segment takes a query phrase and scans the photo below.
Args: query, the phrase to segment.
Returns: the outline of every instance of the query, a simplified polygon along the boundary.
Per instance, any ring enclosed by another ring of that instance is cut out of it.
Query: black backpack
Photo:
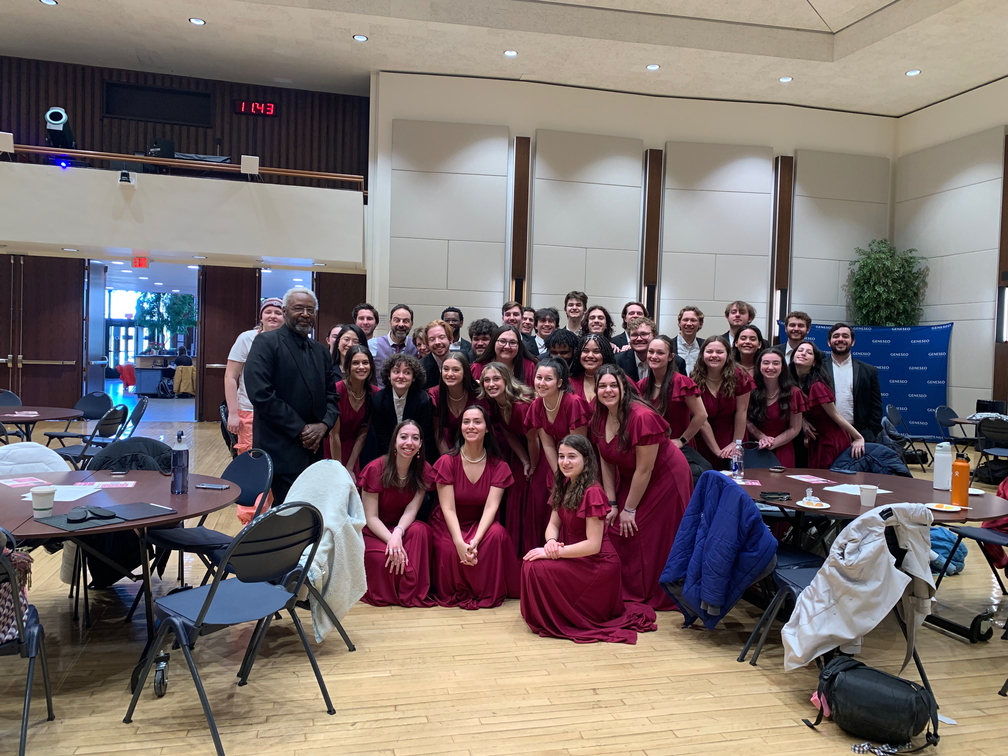
[[[920,748],[939,743],[937,704],[929,687],[874,669],[849,656],[838,656],[825,665],[819,676],[818,696],[821,707],[823,702],[829,707],[831,719],[847,733],[876,743],[900,746],[910,743],[913,737],[923,732],[930,721],[933,730],[927,732],[926,741]],[[822,707],[815,722],[802,721],[812,728],[820,724],[824,717]]]

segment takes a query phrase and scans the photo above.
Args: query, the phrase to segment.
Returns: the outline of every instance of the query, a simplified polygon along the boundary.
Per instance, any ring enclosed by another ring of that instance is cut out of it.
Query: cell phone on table
[[[112,471],[110,476],[117,477],[123,477],[127,475],[127,471]]]
[[[226,484],[199,483],[194,486],[198,489],[217,490],[226,490],[230,488],[230,486]]]

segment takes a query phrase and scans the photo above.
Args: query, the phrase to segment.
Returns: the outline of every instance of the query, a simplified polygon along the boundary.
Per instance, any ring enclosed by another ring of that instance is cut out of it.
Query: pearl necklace
[[[557,401],[554,407],[550,408],[546,402],[545,397],[543,397],[543,404],[545,408],[549,413],[553,413],[557,411],[560,404],[562,400],[562,396],[558,395]]]
[[[460,450],[460,455],[462,456],[463,460],[472,464],[478,464],[485,460],[487,455],[485,448],[482,455],[478,460],[472,460],[467,457],[464,450]]]

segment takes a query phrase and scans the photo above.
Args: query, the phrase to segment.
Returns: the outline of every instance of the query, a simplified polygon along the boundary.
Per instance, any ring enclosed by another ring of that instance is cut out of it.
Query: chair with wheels
[[[101,419],[113,406],[113,402],[110,396],[104,392],[98,391],[84,395],[73,407],[83,413],[80,420],[84,422]],[[59,441],[61,448],[66,446],[65,441],[72,440],[81,444],[87,437],[87,433],[70,432],[69,427],[72,421],[67,421],[64,431],[51,431],[44,434],[48,440],[45,446],[50,446],[53,440]]]
[[[992,458],[1001,459],[1008,459],[1008,421],[991,418],[980,420],[977,430],[980,449],[980,458],[971,475],[971,485],[980,465],[987,461],[989,467]]]
[[[13,550],[16,546],[14,539],[6,530],[0,529],[0,601],[11,603],[14,624],[11,628],[0,627],[0,656],[20,656],[28,659],[27,678],[20,737],[19,756],[24,756],[36,663],[40,660],[47,705],[47,721],[55,720],[53,708],[51,687],[45,648],[45,635],[35,606],[23,604],[18,572],[9,555],[4,552],[6,546]]]
[[[22,406],[22,401],[17,395],[8,390],[0,389],[0,408],[10,408]],[[17,428],[10,429],[0,423],[0,428],[3,431],[1,435],[3,443],[9,443],[9,436],[14,436],[24,441],[25,436],[24,432]]]
[[[933,463],[933,458],[925,437],[911,434],[899,410],[894,405],[890,404],[886,406],[886,417],[889,421],[905,439],[908,448],[912,450],[918,455],[923,452],[925,462],[917,462],[921,465],[922,471],[926,472],[927,465]],[[917,444],[921,445],[920,449]]]
[[[180,646],[196,688],[218,756],[225,754],[209,702],[194,661],[192,652],[199,637],[236,625],[251,622],[256,623],[238,674],[240,687],[245,685],[274,616],[284,609],[290,616],[310,662],[329,715],[336,713],[303,627],[294,610],[297,594],[307,580],[305,570],[288,590],[282,583],[298,565],[303,552],[308,551],[307,563],[311,564],[323,534],[323,517],[317,508],[305,502],[289,502],[272,509],[254,519],[230,543],[211,585],[174,593],[157,600],[154,606],[159,630],[141,657],[142,668],[123,722],[130,723],[145,682],[169,633],[173,633],[175,643]],[[162,669],[159,693],[166,689],[166,669]],[[238,579],[223,580],[227,572],[233,573]]]
[[[100,437],[110,439],[110,443],[119,439],[128,421],[128,410],[125,404],[120,404],[107,411],[97,423],[88,436],[84,439],[84,443],[60,448],[55,450],[62,458],[69,462],[78,470],[86,468],[91,459],[101,450],[100,446],[94,443],[94,439]]]
[[[965,435],[965,430],[961,436],[956,435],[952,432],[957,423],[952,421],[960,416],[950,407],[946,405],[942,405],[935,410],[935,418],[942,434],[943,441],[951,443],[956,451],[959,451],[961,444],[964,449],[968,449],[975,443],[975,439]]]
[[[134,435],[141,420],[149,404],[149,399],[145,396],[139,396],[135,405],[129,417],[126,427],[117,439],[98,437],[93,439],[92,443],[101,448],[107,447],[115,440],[126,440]]]

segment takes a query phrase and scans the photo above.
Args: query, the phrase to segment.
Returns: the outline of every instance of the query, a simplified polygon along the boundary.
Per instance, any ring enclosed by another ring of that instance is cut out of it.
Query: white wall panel
[[[392,167],[390,181],[389,300],[408,303],[414,308],[417,325],[438,317],[445,306],[454,305],[463,309],[466,323],[485,316],[499,321],[501,303],[506,300],[505,253],[507,211],[509,135],[507,127],[486,125],[397,120],[392,123]]]

